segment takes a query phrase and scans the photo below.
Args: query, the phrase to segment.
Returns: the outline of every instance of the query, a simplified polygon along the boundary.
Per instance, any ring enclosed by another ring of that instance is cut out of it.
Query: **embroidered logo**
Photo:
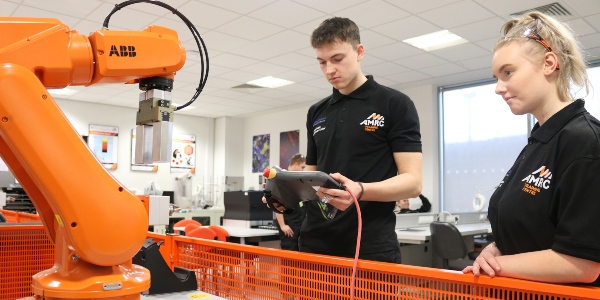
[[[315,128],[314,128],[313,132],[313,136],[317,134],[317,133],[326,129],[326,127],[319,126]]]
[[[315,126],[326,121],[326,117],[321,117],[323,118],[320,118],[315,121],[314,120],[313,126]]]
[[[367,131],[372,132],[376,131],[379,127],[384,127],[384,117],[379,114],[375,113],[373,113],[358,125],[364,125],[364,130]]]
[[[522,180],[525,184],[522,190],[532,195],[535,195],[543,189],[548,190],[550,187],[552,177],[552,173],[550,169],[546,169],[546,166],[543,166],[538,169],[523,179]]]

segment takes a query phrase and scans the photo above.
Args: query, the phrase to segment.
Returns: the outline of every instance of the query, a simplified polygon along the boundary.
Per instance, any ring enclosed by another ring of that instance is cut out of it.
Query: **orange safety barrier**
[[[0,209],[0,211],[4,216],[6,218],[7,222],[16,223],[37,222],[41,222],[39,215],[35,214],[14,211],[8,210],[4,210]]]
[[[51,242],[46,233],[44,227],[41,225],[0,225],[0,299],[5,300],[11,299],[16,299],[33,295],[32,290],[32,276],[41,271],[51,268],[54,264],[54,246]]]
[[[349,299],[350,285],[353,259],[311,254],[178,236],[149,233],[149,237],[162,242],[161,253],[168,258],[167,263],[171,266],[178,266],[194,270],[200,290],[228,299]],[[600,299],[600,288],[571,285],[556,285],[508,278],[466,275],[459,272],[404,265],[360,260],[356,280],[356,299],[468,299],[472,300],[495,299],[575,300]],[[0,226],[0,300],[31,296],[31,275],[48,268],[53,264],[53,249],[41,225]]]

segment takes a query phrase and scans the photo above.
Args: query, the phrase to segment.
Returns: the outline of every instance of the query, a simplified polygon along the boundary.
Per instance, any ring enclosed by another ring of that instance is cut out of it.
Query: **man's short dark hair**
[[[351,20],[347,18],[336,17],[324,20],[314,31],[311,36],[311,44],[313,48],[317,48],[331,44],[337,41],[350,43],[355,49],[360,43],[360,34],[358,26]]]

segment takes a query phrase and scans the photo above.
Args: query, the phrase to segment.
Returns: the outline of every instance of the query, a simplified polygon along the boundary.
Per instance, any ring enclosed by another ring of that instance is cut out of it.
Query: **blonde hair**
[[[502,28],[502,37],[493,48],[494,53],[500,48],[514,42],[519,42],[525,47],[526,53],[529,53],[533,58],[542,60],[547,52],[546,48],[539,43],[525,36],[526,30],[532,30],[535,32],[550,45],[552,52],[556,54],[560,68],[558,75],[557,86],[557,91],[561,101],[565,101],[574,99],[575,93],[584,88],[588,95],[590,88],[590,83],[587,75],[586,64],[578,43],[569,27],[555,19],[540,12],[535,11],[523,14],[520,18],[511,20],[505,23]],[[576,91],[573,87],[577,87]]]

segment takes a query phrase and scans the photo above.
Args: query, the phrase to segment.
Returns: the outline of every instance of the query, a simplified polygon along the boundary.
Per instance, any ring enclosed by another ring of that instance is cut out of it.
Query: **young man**
[[[298,241],[301,225],[305,218],[305,214],[303,206],[303,202],[300,202],[298,207],[297,207],[289,214],[276,214],[276,224],[279,229],[280,245],[281,249],[299,251]],[[306,157],[299,153],[292,156],[288,169],[288,171],[303,171],[306,167]]]
[[[308,140],[306,164],[309,171],[319,170],[327,173],[350,190],[359,201],[362,217],[362,235],[360,258],[388,262],[401,262],[399,246],[394,228],[396,218],[393,211],[396,200],[418,196],[421,191],[421,162],[422,158],[419,122],[415,106],[409,97],[397,91],[377,84],[372,76],[363,75],[360,63],[366,51],[360,40],[359,29],[354,22],[346,18],[335,17],[324,21],[312,32],[311,41],[322,72],[333,88],[334,93],[310,107],[307,118]],[[304,204],[307,216],[300,233],[300,251],[348,257],[354,257],[358,230],[357,211],[350,193],[344,190],[320,188],[317,193],[324,202],[310,201]],[[334,218],[329,220],[323,211],[324,207],[339,209]]]

